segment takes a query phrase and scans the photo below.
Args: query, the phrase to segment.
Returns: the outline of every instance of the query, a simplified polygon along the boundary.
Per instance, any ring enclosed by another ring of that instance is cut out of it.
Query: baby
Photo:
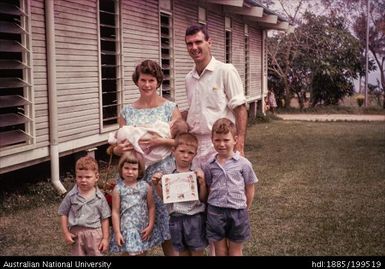
[[[132,144],[132,145],[137,152],[141,153],[144,159],[145,167],[147,167],[152,164],[158,161],[163,159],[171,153],[171,147],[161,146],[155,147],[149,150],[148,149],[144,149],[140,146],[139,141],[151,139],[153,134],[155,134],[162,138],[172,138],[176,136],[176,134],[172,134],[170,128],[175,121],[168,123],[161,121],[156,121],[153,125],[149,126],[150,125],[136,126],[130,125],[121,127],[115,132],[109,134],[108,143],[111,144],[115,144],[120,143],[125,140]]]

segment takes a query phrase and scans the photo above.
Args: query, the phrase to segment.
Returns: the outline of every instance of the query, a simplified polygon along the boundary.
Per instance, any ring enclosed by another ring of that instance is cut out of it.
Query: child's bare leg
[[[162,244],[162,249],[165,256],[179,256],[178,252],[176,251],[172,245],[171,240],[165,240]]]
[[[243,256],[243,251],[242,253],[243,247],[243,243],[241,242],[234,242],[229,240],[229,247],[228,252],[229,250],[229,256]]]
[[[219,241],[215,241],[214,244],[215,248],[215,252],[216,256],[227,256],[229,255],[228,251],[227,240],[225,239],[223,239]]]
[[[188,256],[204,256],[204,250],[198,250],[194,251],[190,251],[190,255]]]
[[[210,242],[208,248],[208,256],[216,256],[214,243],[212,242]]]

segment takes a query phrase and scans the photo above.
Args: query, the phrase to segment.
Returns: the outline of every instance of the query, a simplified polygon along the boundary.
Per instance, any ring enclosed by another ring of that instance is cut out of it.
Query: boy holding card
[[[203,171],[199,169],[195,171],[198,183],[198,200],[181,202],[170,203],[166,204],[170,215],[170,220],[169,224],[172,243],[174,247],[179,253],[180,256],[203,256],[205,248],[208,244],[205,231],[205,202],[207,198],[207,191]],[[175,145],[172,150],[175,160],[176,168],[172,173],[177,173],[192,172],[191,167],[192,162],[197,152],[198,142],[197,138],[193,135],[189,133],[180,133],[175,140]],[[162,174],[158,172],[153,175],[152,182],[158,192],[159,196],[163,197],[161,182]]]

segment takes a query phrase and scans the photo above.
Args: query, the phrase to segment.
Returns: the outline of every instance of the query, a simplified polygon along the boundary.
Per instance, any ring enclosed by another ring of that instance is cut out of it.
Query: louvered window
[[[248,25],[245,25],[244,36],[244,62],[245,66],[244,71],[245,72],[244,77],[244,91],[246,96],[250,95],[249,94],[250,80],[250,73],[249,75],[250,69],[250,61],[249,40]]]
[[[174,61],[173,57],[174,53],[173,44],[173,29],[172,16],[165,12],[160,12],[160,28],[161,36],[160,34],[161,50],[161,65],[164,76],[161,89],[162,95],[165,99],[174,100],[175,96],[174,79]]]
[[[30,22],[30,11],[27,0],[0,0],[0,148],[19,146],[33,143],[33,121],[31,75],[31,57]]]
[[[119,0],[99,0],[100,51],[101,65],[101,79],[102,101],[102,111],[103,127],[107,127],[116,124],[122,100],[121,95],[122,84],[121,69],[121,51],[120,47],[121,43],[120,36],[120,17]]]
[[[207,12],[205,8],[201,7],[199,7],[198,10],[198,23],[204,25],[208,24],[207,23]]]
[[[230,17],[225,17],[225,53],[226,53],[225,57],[226,63],[231,63],[232,61],[232,22]]]

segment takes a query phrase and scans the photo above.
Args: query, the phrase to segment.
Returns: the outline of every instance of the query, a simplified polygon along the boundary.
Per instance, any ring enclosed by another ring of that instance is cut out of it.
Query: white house
[[[145,59],[153,59],[161,64],[166,77],[160,94],[177,102],[181,110],[186,108],[184,77],[192,69],[193,63],[187,52],[184,37],[186,27],[194,23],[206,24],[213,41],[213,54],[217,59],[234,64],[243,79],[245,93],[250,104],[249,113],[254,116],[258,109],[263,109],[263,99],[267,84],[267,60],[265,50],[266,31],[270,29],[287,30],[289,26],[287,21],[252,0],[158,0],[0,0],[0,174],[48,160],[51,161],[52,181],[60,193],[65,191],[59,180],[59,157],[68,154],[106,144],[108,133],[118,128],[117,118],[123,105],[136,99],[139,93],[131,78],[135,65]]]

